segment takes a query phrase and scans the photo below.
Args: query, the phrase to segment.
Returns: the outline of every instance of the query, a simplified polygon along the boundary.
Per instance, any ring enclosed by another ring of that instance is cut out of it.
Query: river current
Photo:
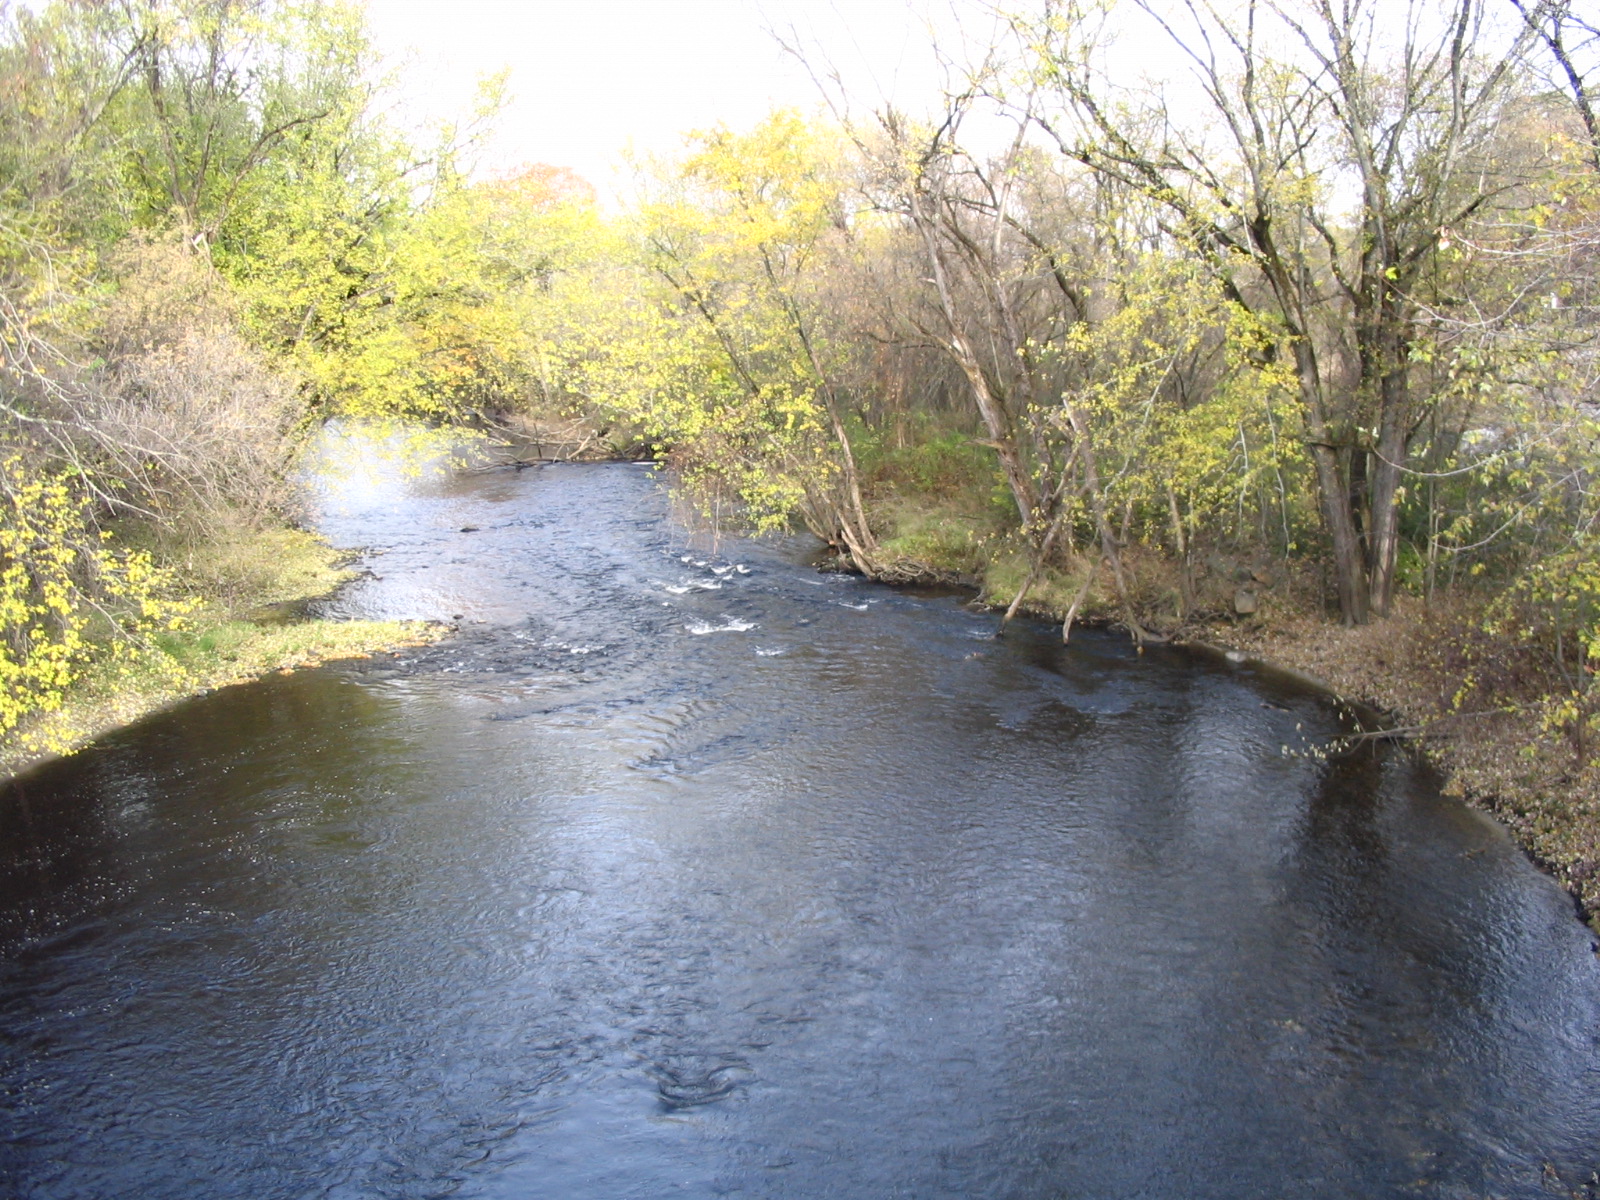
[[[0,1195],[23,1197],[552,1197],[1587,1197],[1600,1159],[1600,963],[1568,900],[1488,819],[1447,798],[1401,753],[1316,754],[1342,726],[1328,699],[1266,671],[1105,634],[1021,623],[996,640],[996,617],[947,594],[888,589],[811,568],[805,542],[709,541],[678,524],[651,469],[613,464],[413,475],[378,467],[325,480],[320,525],[339,544],[367,547],[367,575],[326,605],[331,614],[455,619],[461,632],[438,646],[275,677],[195,699],[0,788]]]

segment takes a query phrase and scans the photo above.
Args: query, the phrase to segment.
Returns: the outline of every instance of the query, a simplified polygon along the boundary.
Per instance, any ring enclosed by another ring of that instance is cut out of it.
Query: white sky
[[[625,150],[670,154],[681,147],[684,133],[720,123],[746,128],[774,106],[820,109],[824,97],[802,64],[782,49],[771,31],[795,33],[821,71],[837,70],[855,106],[872,108],[886,99],[917,115],[938,103],[946,77],[933,46],[961,61],[968,45],[992,45],[995,23],[984,0],[366,0],[371,31],[383,57],[402,68],[404,117],[415,120],[467,115],[479,77],[509,67],[511,104],[499,117],[498,132],[478,159],[489,170],[539,162],[573,168],[614,202],[630,191],[621,163]],[[1154,83],[1182,113],[1206,113],[1191,76],[1193,64],[1147,21],[1127,24],[1109,49],[1118,83]],[[1011,135],[1011,127],[988,129],[970,117],[963,136],[973,148],[1000,150]],[[1396,21],[1408,10],[1384,0],[1369,10]]]
[[[881,95],[913,110],[938,93],[941,78],[928,30],[938,28],[941,46],[960,45],[958,26],[969,22],[981,38],[990,27],[978,4],[961,0],[367,0],[369,19],[378,49],[393,61],[411,60],[404,74],[408,103],[417,113],[443,118],[469,109],[475,78],[509,66],[512,102],[481,162],[490,169],[537,161],[571,167],[609,194],[619,185],[611,173],[629,144],[644,152],[672,152],[685,132],[721,121],[736,127],[750,124],[775,105],[816,108],[823,97],[802,66],[780,48],[768,29],[797,30],[850,84],[853,95],[869,103]]]

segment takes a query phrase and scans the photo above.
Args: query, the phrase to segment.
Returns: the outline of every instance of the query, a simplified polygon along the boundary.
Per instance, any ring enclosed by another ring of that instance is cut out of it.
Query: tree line
[[[505,81],[488,81],[477,113],[424,135],[394,127],[358,8],[303,0],[59,2],[6,10],[0,37],[0,397],[5,417],[0,595],[8,721],[51,698],[96,651],[182,615],[171,563],[122,539],[125,529],[281,519],[296,435],[330,415],[478,423],[575,416],[599,439],[663,456],[708,509],[765,529],[801,520],[864,574],[908,579],[968,555],[1011,556],[1010,610],[1051,579],[1066,580],[1066,622],[1098,591],[1137,637],[1208,615],[1210,563],[1240,562],[1312,578],[1332,617],[1354,625],[1387,618],[1401,599],[1470,597],[1486,626],[1533,649],[1552,679],[1552,720],[1581,738],[1593,715],[1589,682],[1600,642],[1594,467],[1600,228],[1600,30],[1573,0],[1047,0],[992,9],[993,36],[921,111],[864,105],[814,60],[822,108],[687,135],[681,155],[638,163],[635,201],[613,213],[570,173],[543,166],[494,175],[471,170],[474,141],[493,119]],[[916,516],[965,495],[956,536]],[[1132,68],[1141,56],[1174,66],[1153,84]],[[1154,559],[1171,586],[1142,584]]]
[[[1532,666],[1549,724],[1582,745],[1594,715],[1598,585],[1595,531],[1597,152],[1594,90],[1600,79],[1600,31],[1580,6],[1565,2],[1241,0],[1237,3],[1051,0],[1016,11],[995,7],[996,32],[929,115],[862,106],[821,67],[831,120],[779,114],[749,132],[714,131],[692,138],[688,154],[651,177],[639,235],[676,337],[702,337],[702,372],[668,408],[658,388],[623,405],[759,513],[789,505],[862,571],[891,578],[906,572],[905,545],[881,514],[883,450],[907,428],[959,431],[983,449],[1010,516],[1002,536],[1023,558],[1009,611],[1049,574],[1068,577],[1067,625],[1091,588],[1106,588],[1136,638],[1208,614],[1201,577],[1218,557],[1314,573],[1330,614],[1350,626],[1388,618],[1400,597],[1468,603],[1480,633]],[[1177,572],[1156,602],[1137,577],[1153,552]],[[1155,84],[1129,69],[1142,52],[1175,66]],[[1478,684],[1466,665],[1458,705]]]

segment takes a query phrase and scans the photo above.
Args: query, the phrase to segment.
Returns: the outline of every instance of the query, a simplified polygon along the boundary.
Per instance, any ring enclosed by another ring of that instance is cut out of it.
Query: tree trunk
[[[1312,346],[1303,334],[1294,341],[1298,383],[1308,444],[1313,462],[1324,524],[1332,542],[1336,588],[1342,621],[1348,626],[1364,624],[1369,620],[1368,595],[1363,559],[1347,482],[1339,465],[1337,447],[1331,442],[1320,390],[1320,378]]]
[[[1336,588],[1342,621],[1348,626],[1366,624],[1369,618],[1369,598],[1360,543],[1335,447],[1324,443],[1311,446],[1324,518],[1332,543]]]
[[[990,386],[976,352],[961,329],[959,315],[932,226],[932,219],[926,212],[913,186],[909,197],[911,216],[923,242],[944,319],[949,332],[948,348],[971,386],[975,402],[1003,469],[1025,528],[1031,527],[1038,505],[1031,475],[1022,458],[1008,414]]]
[[[1370,528],[1368,541],[1369,603],[1371,613],[1382,618],[1389,615],[1393,596],[1398,548],[1398,498],[1407,450],[1406,398],[1407,373],[1401,349],[1385,363],[1379,386],[1380,404],[1379,436],[1370,480],[1368,497]],[[1400,340],[1386,336],[1385,342]]]

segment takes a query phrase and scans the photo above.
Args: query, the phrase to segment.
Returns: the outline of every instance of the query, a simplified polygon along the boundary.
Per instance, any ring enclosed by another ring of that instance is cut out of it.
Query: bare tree
[[[1590,164],[1600,173],[1600,118],[1596,112],[1600,87],[1600,26],[1594,18],[1584,19],[1575,12],[1572,0],[1510,0],[1550,58],[1572,100],[1588,138]]]

